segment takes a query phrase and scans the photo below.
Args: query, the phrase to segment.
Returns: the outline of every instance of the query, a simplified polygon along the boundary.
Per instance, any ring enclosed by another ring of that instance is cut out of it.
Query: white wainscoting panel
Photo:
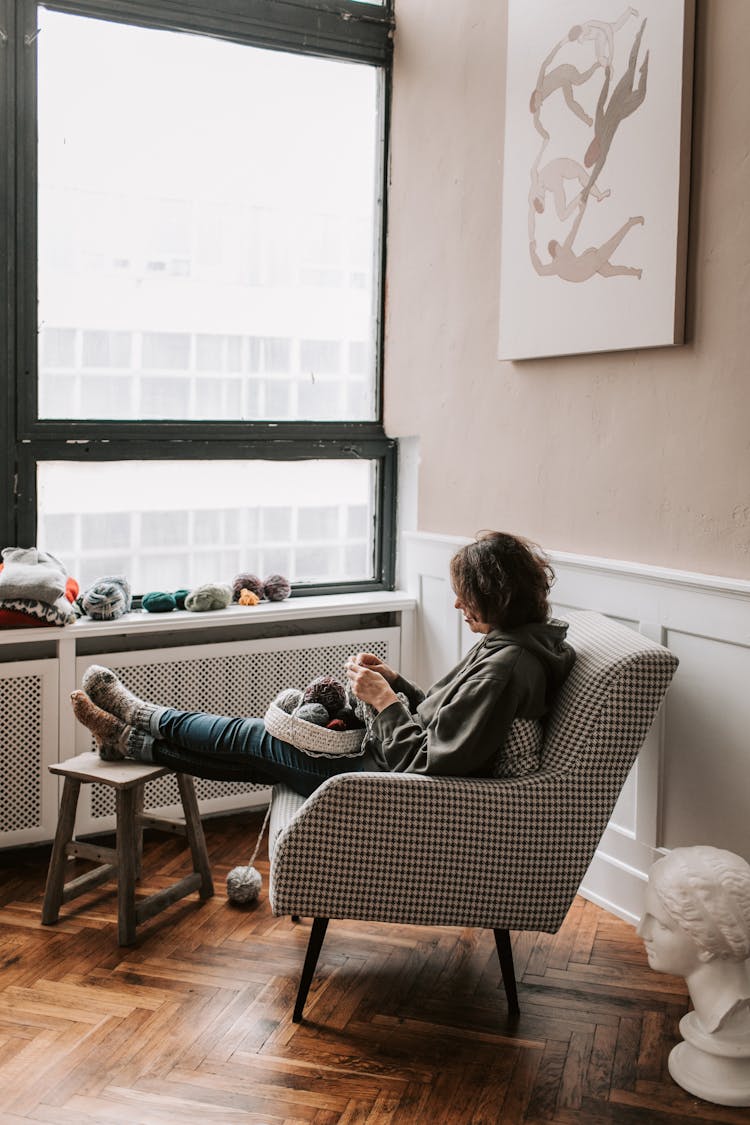
[[[623,790],[611,820],[580,890],[582,894],[634,924],[642,912],[642,898],[649,868],[656,858],[673,847],[706,844],[728,849],[750,860],[750,582],[602,559],[551,552],[557,579],[553,592],[554,612],[564,619],[566,610],[580,609],[601,612],[669,647],[681,662],[663,706]],[[424,533],[404,533],[402,540],[402,577],[408,591],[419,600],[416,681],[426,687],[459,660],[473,639],[454,607],[448,569],[451,556],[467,540]]]

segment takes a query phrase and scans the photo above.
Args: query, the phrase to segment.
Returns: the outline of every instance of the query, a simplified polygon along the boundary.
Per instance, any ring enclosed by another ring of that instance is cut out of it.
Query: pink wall
[[[746,0],[704,0],[698,5],[691,215],[686,346],[511,364],[497,361],[500,211],[503,132],[505,4],[479,0],[396,0],[397,25],[392,130],[386,338],[386,427],[391,436],[419,436],[418,530],[469,536],[482,527],[496,526],[531,535],[547,548],[742,578],[750,578],[750,127],[747,107],[750,103],[750,3]]]

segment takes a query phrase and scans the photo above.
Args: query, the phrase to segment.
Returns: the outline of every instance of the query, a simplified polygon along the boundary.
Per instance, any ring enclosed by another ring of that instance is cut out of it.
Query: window
[[[0,425],[7,474],[5,543],[35,543],[60,557],[82,586],[113,571],[126,572],[135,593],[230,580],[240,571],[286,573],[298,593],[388,587],[393,579],[396,447],[382,429],[380,380],[385,123],[393,21],[391,3],[316,0],[294,5],[255,0],[187,0],[183,5],[135,0],[0,0],[22,98],[11,98],[11,66],[0,77],[2,151],[23,153],[15,176],[8,169],[0,206],[8,205],[0,251],[14,226],[21,233],[7,297],[13,363],[3,377],[11,410]]]

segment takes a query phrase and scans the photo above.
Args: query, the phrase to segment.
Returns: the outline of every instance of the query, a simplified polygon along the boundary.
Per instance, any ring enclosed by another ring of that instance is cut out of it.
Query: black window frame
[[[393,29],[393,0],[382,5],[348,0],[0,0],[0,223],[0,261],[7,263],[0,275],[0,335],[4,341],[1,375],[0,441],[3,473],[0,530],[5,545],[31,545],[36,542],[37,464],[48,461],[179,460],[368,460],[377,464],[374,576],[371,580],[294,585],[293,596],[392,589],[395,583],[397,443],[383,429],[382,374],[385,275],[386,193]],[[319,422],[130,421],[38,419],[37,316],[36,69],[37,8],[158,29],[206,35],[248,45],[370,64],[382,69],[383,79],[379,322],[376,361],[377,421]]]

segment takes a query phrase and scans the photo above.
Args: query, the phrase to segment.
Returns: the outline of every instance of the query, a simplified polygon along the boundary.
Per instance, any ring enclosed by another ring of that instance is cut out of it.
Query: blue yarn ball
[[[124,576],[106,576],[95,581],[82,596],[82,603],[84,610],[92,619],[101,620],[110,620],[119,618],[130,611],[132,599],[129,583]]]
[[[313,703],[305,703],[294,712],[295,717],[325,728],[330,720],[329,712],[321,704]]]

